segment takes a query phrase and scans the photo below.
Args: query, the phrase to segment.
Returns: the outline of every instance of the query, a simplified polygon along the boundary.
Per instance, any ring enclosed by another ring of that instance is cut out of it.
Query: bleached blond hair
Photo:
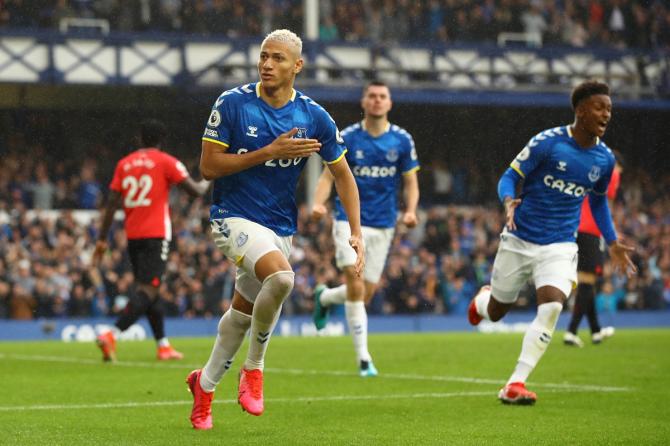
[[[265,45],[266,42],[271,41],[283,43],[287,45],[293,49],[298,57],[300,57],[302,53],[302,40],[293,32],[287,29],[277,29],[268,34],[263,41],[261,46]]]

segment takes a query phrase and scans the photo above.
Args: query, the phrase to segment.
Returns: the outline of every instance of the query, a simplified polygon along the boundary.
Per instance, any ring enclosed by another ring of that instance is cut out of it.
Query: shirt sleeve
[[[510,167],[515,171],[523,178],[524,178],[539,166],[549,153],[551,149],[552,143],[548,141],[546,136],[539,134],[530,140],[526,146],[521,151],[514,160],[510,163]]]
[[[506,170],[501,177],[498,183],[497,189],[499,199],[503,204],[506,197],[515,198],[516,185],[522,179],[518,172],[514,170],[511,167],[506,169]]]
[[[189,175],[188,171],[184,164],[173,156],[164,153],[164,166],[166,177],[170,185],[171,184],[176,184],[180,183],[186,179]]]
[[[420,169],[414,141],[412,137],[409,133],[404,134],[406,143],[402,154],[400,169],[403,174],[415,172]]]
[[[610,155],[609,163],[604,174],[600,176],[599,180],[594,184],[593,191],[596,194],[600,195],[604,195],[608,193],[611,180],[613,175],[614,167],[615,160],[613,155]]]
[[[226,91],[217,99],[210,113],[202,139],[203,140],[229,147],[232,133],[233,113],[233,109],[232,105],[233,98],[230,91]]]
[[[322,145],[319,154],[327,164],[333,164],[339,162],[345,155],[347,151],[344,140],[340,134],[335,122],[329,114],[324,109],[319,106],[321,112],[316,115],[318,120],[317,124],[318,132],[316,137]]]

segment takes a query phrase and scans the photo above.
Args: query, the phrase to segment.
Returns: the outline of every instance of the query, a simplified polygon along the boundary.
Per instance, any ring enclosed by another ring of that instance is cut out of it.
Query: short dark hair
[[[384,87],[389,88],[387,84],[385,82],[378,80],[372,80],[366,84],[363,90],[364,95],[370,87],[375,86]]]
[[[575,111],[580,102],[594,95],[610,95],[610,89],[608,84],[606,83],[595,80],[587,80],[576,86],[573,91],[571,97],[571,102],[573,110]]]
[[[140,130],[141,142],[144,147],[160,147],[163,143],[167,135],[167,128],[164,123],[155,119],[147,119],[141,123]]]

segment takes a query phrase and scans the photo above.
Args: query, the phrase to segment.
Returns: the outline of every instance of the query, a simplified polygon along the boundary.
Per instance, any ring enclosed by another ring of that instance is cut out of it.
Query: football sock
[[[130,298],[120,317],[116,321],[115,325],[120,331],[124,331],[137,321],[141,316],[145,315],[152,302],[148,295],[143,290],[138,290],[133,297]]]
[[[245,335],[251,324],[251,316],[231,308],[219,320],[217,337],[208,361],[202,371],[200,381],[200,385],[203,390],[207,392],[213,392],[225,373],[231,366],[235,356],[241,345],[244,339]]]
[[[490,320],[488,312],[488,306],[491,296],[491,289],[487,289],[481,291],[475,298],[475,306],[479,315],[485,319]]]
[[[293,271],[280,271],[266,277],[258,294],[254,305],[251,323],[250,343],[247,358],[243,367],[248,370],[259,369],[263,370],[264,364],[264,358],[272,332],[279,318],[283,302],[293,289],[294,279],[294,275]]]
[[[147,309],[146,314],[147,318],[152,330],[155,339],[158,340],[165,338],[164,319],[164,312],[162,302],[159,296],[156,296],[151,304]]]
[[[167,337],[163,337],[158,340],[157,343],[159,347],[169,347],[170,345],[170,343]]]
[[[578,293],[583,285],[583,292],[585,295],[585,304],[584,311],[587,317],[592,334],[597,333],[601,331],[601,327],[599,323],[598,318],[596,311],[595,304],[595,286],[591,284],[580,284],[578,288]]]
[[[514,382],[525,382],[532,371],[535,367],[546,350],[551,340],[557,321],[562,309],[562,304],[558,302],[549,302],[538,306],[537,311],[537,315],[527,330],[523,339],[521,353],[519,357],[517,365],[512,375],[508,381],[508,384]]]
[[[575,301],[571,320],[569,324],[568,331],[576,335],[580,323],[585,312],[588,313],[589,301],[593,301],[595,293],[595,287],[591,284],[580,283],[577,288],[575,296]]]
[[[357,358],[357,362],[364,361],[368,361],[372,360],[368,351],[367,334],[368,322],[364,301],[345,301],[345,313],[349,330],[353,339],[354,347]]]
[[[342,304],[346,302],[347,291],[346,284],[343,284],[334,288],[328,288],[323,291],[320,296],[320,300],[321,304],[325,306],[329,306],[335,304]]]

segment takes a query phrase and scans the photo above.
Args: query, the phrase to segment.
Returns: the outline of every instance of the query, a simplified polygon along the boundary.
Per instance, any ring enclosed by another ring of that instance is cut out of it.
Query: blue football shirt
[[[588,193],[606,194],[615,162],[614,156],[609,148],[599,139],[593,147],[581,148],[573,138],[569,125],[546,130],[533,137],[510,165],[524,180],[520,197],[522,201],[515,211],[514,221],[517,227],[512,233],[524,240],[541,245],[560,242],[574,242],[579,222],[582,202]]]
[[[411,136],[407,131],[396,125],[389,124],[385,132],[375,138],[367,132],[362,122],[351,125],[341,132],[348,150],[346,157],[356,181],[359,190],[361,213],[361,225],[379,228],[389,228],[395,226],[397,217],[397,195],[402,175],[418,170],[420,166],[417,157],[414,142]],[[335,200],[335,219],[346,221],[347,217],[338,196]]]
[[[346,150],[335,123],[325,109],[308,97],[295,90],[291,99],[285,106],[275,109],[260,98],[260,83],[251,83],[226,91],[219,96],[213,107],[202,139],[222,145],[228,152],[238,154],[257,150],[272,143],[279,135],[298,127],[297,138],[315,138],[322,144],[319,154],[326,163],[335,163],[343,158]],[[296,186],[300,175],[306,163],[306,158],[297,158],[290,160],[272,160],[237,173],[216,179],[213,188],[213,203],[210,209],[210,219],[217,219],[231,217],[241,217],[260,224],[272,230],[281,237],[295,234],[297,225]]]

